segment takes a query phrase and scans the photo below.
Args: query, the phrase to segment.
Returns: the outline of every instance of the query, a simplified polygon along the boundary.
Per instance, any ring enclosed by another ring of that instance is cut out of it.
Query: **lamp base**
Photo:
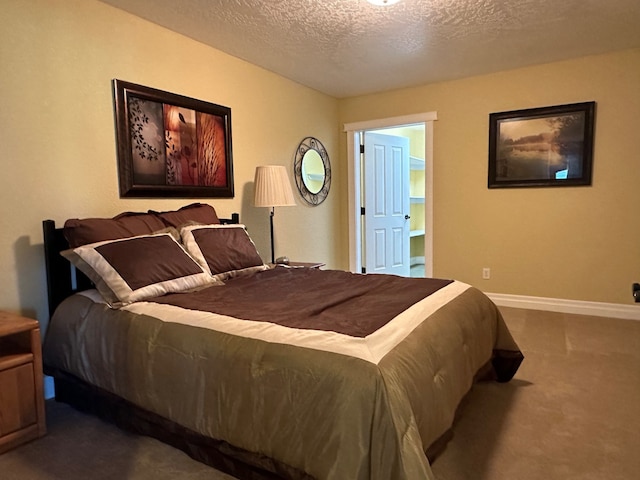
[[[275,207],[271,207],[270,218],[270,229],[271,251],[271,263],[273,264],[275,263],[274,242],[274,233],[273,220],[275,212]]]

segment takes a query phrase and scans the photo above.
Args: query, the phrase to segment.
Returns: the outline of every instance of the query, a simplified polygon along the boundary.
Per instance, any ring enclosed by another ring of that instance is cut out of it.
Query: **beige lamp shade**
[[[260,207],[295,206],[294,196],[290,184],[286,168],[278,165],[268,165],[266,166],[260,166],[256,167],[254,184],[255,193],[254,194],[254,205]]]

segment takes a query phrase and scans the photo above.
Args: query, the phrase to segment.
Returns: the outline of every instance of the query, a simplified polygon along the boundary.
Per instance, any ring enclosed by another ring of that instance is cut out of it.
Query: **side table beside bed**
[[[0,454],[28,441],[41,437],[46,433],[42,360],[39,323],[35,320],[5,312],[0,312]]]

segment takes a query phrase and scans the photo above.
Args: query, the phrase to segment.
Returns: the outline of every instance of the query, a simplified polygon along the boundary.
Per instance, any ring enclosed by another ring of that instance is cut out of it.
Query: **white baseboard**
[[[608,317],[633,320],[640,320],[640,305],[631,305],[596,302],[537,297],[506,294],[485,293],[496,305],[500,306],[567,313],[595,316]]]

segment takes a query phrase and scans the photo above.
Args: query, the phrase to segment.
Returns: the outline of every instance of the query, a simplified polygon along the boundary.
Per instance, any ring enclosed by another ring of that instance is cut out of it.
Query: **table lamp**
[[[271,258],[271,263],[275,263],[274,244],[274,236],[273,219],[276,206],[294,206],[295,203],[286,168],[278,165],[256,166],[254,185],[254,205],[258,207],[271,207],[270,218]]]

